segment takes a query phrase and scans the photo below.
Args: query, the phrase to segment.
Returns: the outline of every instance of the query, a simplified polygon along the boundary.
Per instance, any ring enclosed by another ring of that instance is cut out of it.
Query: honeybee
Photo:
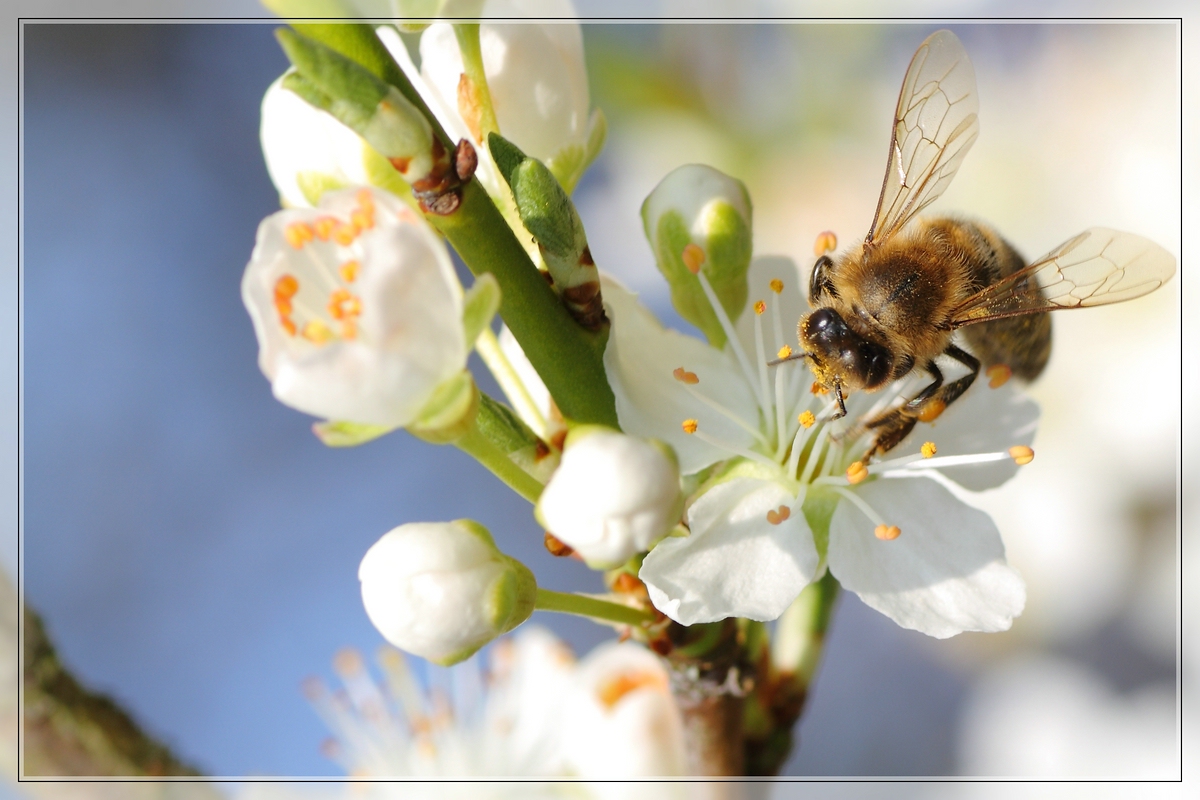
[[[839,408],[834,418],[845,416],[844,396],[854,391],[875,391],[918,369],[932,379],[917,395],[863,423],[876,434],[864,460],[897,446],[920,421],[931,421],[970,387],[982,368],[1030,381],[1040,375],[1050,355],[1051,327],[1048,311],[1103,305],[1132,299],[1157,289],[1175,273],[1175,259],[1167,250],[1139,236],[1105,228],[1090,228],[1027,265],[1015,249],[987,224],[950,218],[916,217],[943,193],[978,135],[978,106],[974,70],[959,39],[944,29],[929,36],[917,50],[907,70],[896,109],[885,177],[873,222],[863,242],[833,257],[822,255],[812,267],[808,298],[813,311],[797,322],[801,352],[789,358],[808,358],[818,385],[833,393]],[[968,368],[966,375],[947,382],[936,361],[943,356]]]

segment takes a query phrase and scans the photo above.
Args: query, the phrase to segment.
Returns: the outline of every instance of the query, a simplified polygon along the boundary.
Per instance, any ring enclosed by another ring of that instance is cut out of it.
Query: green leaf
[[[510,183],[519,214],[525,226],[546,252],[569,263],[577,259],[586,243],[581,221],[571,201],[555,177],[547,167],[536,159],[527,158],[512,172]],[[566,276],[554,275],[556,282],[574,285]]]
[[[481,392],[479,413],[476,422],[479,431],[503,452],[509,454],[528,448],[535,447],[540,441],[536,435],[519,417],[512,409]]]
[[[469,372],[465,370],[439,385],[414,422],[407,426],[410,433],[425,441],[436,444],[450,443],[458,439],[473,426],[480,400],[480,395]]]
[[[356,130],[360,130],[374,115],[377,107],[388,94],[388,85],[365,68],[329,47],[289,29],[281,28],[276,31],[276,36],[289,59],[303,77],[312,82],[317,89],[341,103],[337,117]],[[327,109],[334,114],[334,105]]]
[[[465,293],[463,311],[463,323],[465,339],[469,346],[473,345],[485,328],[489,327],[500,306],[501,296],[498,282],[492,274],[485,274],[478,277],[470,288]]]
[[[396,429],[391,427],[363,424],[345,421],[328,421],[313,424],[313,433],[328,447],[348,447],[357,446],[373,440],[389,433]]]

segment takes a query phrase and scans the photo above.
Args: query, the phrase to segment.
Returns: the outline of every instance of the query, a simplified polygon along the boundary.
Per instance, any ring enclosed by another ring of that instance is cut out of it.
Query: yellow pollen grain
[[[335,218],[328,216],[323,216],[314,221],[313,226],[316,237],[323,241],[328,241],[336,228],[338,222]]]
[[[798,416],[798,423],[806,429],[810,428],[815,424],[816,420],[815,416],[811,410],[806,410]]]
[[[782,359],[789,358],[792,354],[792,349],[789,345],[785,345],[779,349],[777,353],[777,358]]]
[[[1012,371],[1009,366],[1002,364],[997,364],[987,368],[986,373],[989,378],[989,387],[995,389],[1004,385],[1012,376]]]
[[[692,385],[699,383],[699,378],[695,373],[687,371],[682,367],[678,367],[672,372],[675,379],[685,384]]]
[[[826,230],[820,233],[816,238],[814,245],[814,255],[818,257],[833,251],[837,246],[837,238],[834,232]]]
[[[783,282],[779,279],[772,279],[769,284],[771,291],[777,294],[781,294],[784,287]]]
[[[760,300],[755,302],[754,306],[754,310],[757,315],[762,315],[766,309],[766,305],[764,301]]]
[[[688,270],[693,274],[698,274],[700,267],[706,262],[706,255],[703,249],[694,243],[689,243],[682,251],[681,257]]]
[[[688,434],[694,434],[698,429],[698,420],[694,419],[687,419],[683,421],[682,426],[683,431]]]
[[[1028,446],[1019,445],[1009,448],[1008,453],[1019,466],[1028,465],[1034,458],[1034,451]]]
[[[339,274],[341,279],[347,283],[351,283],[355,281],[358,275],[361,266],[357,260],[350,260],[339,266]]]
[[[928,423],[937,419],[946,408],[946,403],[939,398],[935,398],[928,401],[917,413],[917,417],[920,421]]]
[[[875,529],[874,533],[877,538],[884,541],[890,541],[894,540],[900,536],[901,532],[900,528],[896,526],[878,525]]]
[[[319,345],[324,345],[334,338],[334,334],[332,330],[322,322],[317,320],[312,320],[305,324],[301,334],[304,338],[313,343]]]
[[[855,461],[846,469],[846,479],[851,485],[855,485],[864,481],[868,477],[869,472],[865,464],[861,461]]]
[[[790,517],[790,508],[785,505],[781,505],[778,509],[768,510],[766,513],[766,518],[769,524],[774,525],[779,525]]]
[[[921,446],[920,450],[922,457],[926,459],[931,458],[937,453],[937,448],[935,443],[931,441],[927,441]]]

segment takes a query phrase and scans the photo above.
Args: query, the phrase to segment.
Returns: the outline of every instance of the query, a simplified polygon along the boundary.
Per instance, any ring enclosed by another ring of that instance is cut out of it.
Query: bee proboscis
[[[814,310],[799,321],[797,331],[802,351],[788,358],[808,358],[818,385],[833,393],[840,417],[845,415],[844,396],[852,392],[877,390],[917,370],[930,375],[931,381],[917,395],[863,423],[876,434],[865,458],[892,449],[906,437],[919,420],[931,421],[968,389],[982,369],[998,367],[1027,382],[1039,376],[1050,354],[1050,311],[1118,303],[1147,294],[1165,283],[1175,273],[1175,259],[1168,251],[1141,236],[1105,228],[1089,228],[1029,264],[1000,235],[983,223],[950,218],[921,218],[917,216],[944,192],[979,133],[975,72],[959,39],[946,29],[929,36],[917,50],[907,70],[896,109],[885,177],[873,222],[863,242],[833,257],[820,255],[810,276],[809,301]],[[968,368],[967,375],[946,382],[936,361],[944,356]],[[965,348],[954,340],[960,328]]]

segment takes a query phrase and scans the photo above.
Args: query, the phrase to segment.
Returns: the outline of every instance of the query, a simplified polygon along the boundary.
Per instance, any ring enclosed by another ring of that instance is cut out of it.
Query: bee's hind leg
[[[876,431],[875,437],[863,460],[868,463],[876,452],[887,452],[904,440],[911,431],[920,417],[921,410],[943,390],[944,380],[942,373],[935,363],[931,360],[922,367],[934,379],[916,397],[904,404],[890,409],[865,423],[865,428]]]
[[[972,384],[979,374],[981,367],[981,362],[973,355],[952,344],[943,353],[968,367],[971,371],[966,375],[953,381],[945,386],[939,398],[945,406],[948,406],[960,397]]]

